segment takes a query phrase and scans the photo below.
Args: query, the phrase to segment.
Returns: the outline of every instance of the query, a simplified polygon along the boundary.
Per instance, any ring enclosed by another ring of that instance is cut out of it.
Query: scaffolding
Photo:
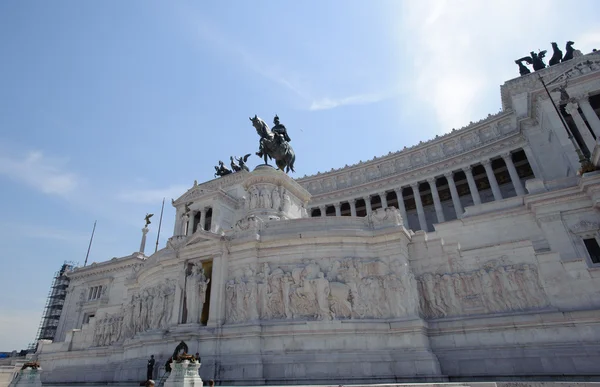
[[[65,300],[70,279],[66,274],[75,268],[76,264],[72,262],[65,261],[59,270],[54,275],[53,281],[47,299],[43,312],[41,321],[36,335],[36,339],[34,343],[30,344],[30,349],[34,349],[37,345],[38,340],[54,340]]]

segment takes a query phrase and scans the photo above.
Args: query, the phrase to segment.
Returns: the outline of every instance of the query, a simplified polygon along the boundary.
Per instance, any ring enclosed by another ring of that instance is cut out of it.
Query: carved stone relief
[[[346,258],[341,260],[321,261],[306,261],[299,265],[281,265],[274,268],[266,263],[258,269],[244,268],[231,272],[226,287],[226,322],[230,324],[256,320],[286,319],[305,320],[318,320],[380,318],[392,318],[399,317],[415,312],[416,298],[412,290],[410,273],[403,269],[393,270],[385,263],[378,259],[369,260],[354,258]]]
[[[426,273],[418,278],[422,314],[429,318],[436,318],[449,316],[500,312],[544,307],[548,305],[547,297],[540,285],[536,268],[529,264],[518,264],[493,267],[488,266],[478,270],[466,272],[439,274]]]
[[[172,316],[175,292],[175,283],[171,280],[165,280],[165,282],[151,287],[147,287],[131,295],[131,299],[124,305],[122,315],[122,338],[131,338],[136,334],[144,331],[156,329],[166,329]]]
[[[123,323],[123,314],[117,314],[111,315],[107,314],[101,319],[96,322],[96,324],[93,339],[93,346],[108,346],[119,341],[124,338],[122,329]]]

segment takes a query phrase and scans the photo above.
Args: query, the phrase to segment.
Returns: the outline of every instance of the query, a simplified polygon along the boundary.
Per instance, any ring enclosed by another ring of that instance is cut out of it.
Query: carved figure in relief
[[[288,195],[286,191],[285,190],[282,196],[282,211],[286,212],[290,210],[291,206],[291,199],[289,195]]]
[[[286,319],[292,318],[292,314],[290,308],[290,290],[292,282],[291,273],[286,273],[281,279],[282,300],[284,312]]]
[[[279,211],[281,207],[281,195],[280,191],[278,187],[275,187],[272,192],[272,206],[275,210]]]
[[[330,294],[329,281],[324,278],[324,274],[319,271],[317,279],[313,280],[313,284],[315,289],[315,296],[319,309],[318,318],[324,320],[331,320],[331,313],[329,307],[329,303],[328,298]]]

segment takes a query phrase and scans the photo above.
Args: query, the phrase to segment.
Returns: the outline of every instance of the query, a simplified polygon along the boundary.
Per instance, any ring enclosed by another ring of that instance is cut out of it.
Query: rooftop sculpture
[[[514,61],[519,67],[520,75],[526,75],[532,72],[521,62],[526,62],[527,64],[532,65],[534,71],[538,71],[547,67],[543,60],[547,51],[542,49],[537,55],[534,51],[530,51],[530,56],[523,57]],[[553,50],[553,54],[549,62],[549,66],[555,65],[561,62],[567,61],[573,58],[575,49],[571,46],[575,43],[569,40],[566,44],[566,52],[563,57],[562,52],[558,47],[558,45],[554,42],[551,43]]]

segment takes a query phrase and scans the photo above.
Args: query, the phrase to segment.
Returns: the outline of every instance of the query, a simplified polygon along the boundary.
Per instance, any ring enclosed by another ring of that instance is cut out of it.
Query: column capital
[[[413,182],[415,183],[411,183],[410,186],[414,191],[414,189],[418,189],[419,183],[417,182]]]
[[[378,195],[382,196],[386,196],[386,191],[380,191],[382,192],[378,192]]]
[[[504,160],[509,159],[512,161],[512,154],[509,150],[509,152],[502,153],[501,156]]]
[[[341,207],[341,202],[338,202],[333,204],[335,208]]]
[[[368,195],[364,195],[362,198],[366,201],[366,200],[370,200],[370,199],[372,195],[370,194],[366,194]]]
[[[491,164],[492,160],[490,159],[486,159],[479,162],[484,166],[484,167],[492,165]]]
[[[472,167],[470,166],[466,166],[468,167],[462,167],[461,170],[468,174],[472,174]]]
[[[443,176],[447,178],[447,179],[455,177],[454,176],[454,171],[448,171],[443,174]]]
[[[435,184],[437,181],[437,177],[430,177],[426,179],[427,182],[431,184]]]
[[[565,109],[567,113],[572,115],[575,111],[576,113],[579,107],[578,103],[574,102],[570,102],[566,104]]]
[[[356,203],[356,200],[358,199],[353,198],[351,199],[349,199],[347,200],[349,204],[352,203]]]
[[[397,187],[395,189],[394,187],[394,191],[396,192],[397,196],[398,194],[402,194],[403,190],[403,187]]]
[[[326,207],[326,205],[319,205],[318,208],[322,210],[324,210]]]

